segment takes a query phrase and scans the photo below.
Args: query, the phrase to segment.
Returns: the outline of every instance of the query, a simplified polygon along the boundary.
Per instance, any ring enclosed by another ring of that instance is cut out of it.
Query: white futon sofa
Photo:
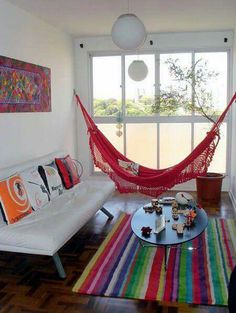
[[[90,179],[81,182],[70,190],[64,190],[63,194],[54,199],[46,206],[32,213],[14,224],[6,225],[2,218],[0,221],[0,251],[5,251],[35,254],[52,256],[58,271],[60,277],[65,279],[66,275],[57,252],[74,234],[78,232],[83,225],[100,209],[111,219],[113,215],[103,207],[104,202],[111,196],[115,189],[114,183],[109,181]],[[3,179],[32,166],[49,164],[57,157],[62,157],[66,154],[62,152],[58,152],[10,168],[0,169],[0,179]]]

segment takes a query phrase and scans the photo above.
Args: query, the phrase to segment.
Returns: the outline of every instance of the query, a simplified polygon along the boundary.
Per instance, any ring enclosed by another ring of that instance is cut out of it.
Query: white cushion
[[[95,213],[103,204],[106,200],[113,192],[115,188],[114,183],[110,181],[107,182],[98,180],[94,181],[90,180],[82,182],[71,189],[66,191],[60,196],[54,199],[46,206],[41,209],[34,212],[22,220],[15,224],[0,227],[0,250],[40,254],[52,255],[70,239]]]
[[[49,193],[36,167],[32,167],[20,173],[21,176],[23,180],[25,188],[26,188],[27,194],[31,204],[34,210],[40,209],[41,208],[48,203],[50,199],[49,197]]]
[[[54,161],[51,164],[39,166],[38,170],[41,176],[44,181],[47,188],[50,194],[50,199],[52,199],[62,194],[63,192],[63,186],[62,181],[60,177],[58,172],[57,167]]]

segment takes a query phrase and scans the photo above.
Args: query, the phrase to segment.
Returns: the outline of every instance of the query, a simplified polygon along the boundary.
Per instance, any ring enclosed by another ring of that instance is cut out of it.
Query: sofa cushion
[[[70,176],[66,165],[65,158],[56,158],[55,161],[58,168],[58,171],[62,180],[63,184],[66,189],[69,189],[73,187],[73,184]]]
[[[49,192],[46,187],[38,171],[37,167],[32,167],[28,169],[20,173],[20,174],[23,179],[26,190],[31,204],[34,210],[40,209],[50,201]]]
[[[8,224],[12,224],[18,221],[28,214],[32,213],[32,210],[27,194],[23,181],[19,174],[15,174],[15,175],[0,181],[0,205],[3,215],[4,220]]]
[[[13,175],[16,173],[19,173],[33,166],[38,167],[39,164],[43,165],[48,164],[55,160],[55,157],[59,158],[64,156],[68,154],[64,151],[55,151],[51,153],[46,155],[22,162],[4,168],[0,168],[0,180],[4,179]],[[6,222],[5,222],[0,209],[0,228],[1,226],[2,225],[6,225]]]
[[[55,161],[57,165],[59,173],[61,177],[65,188],[68,189],[74,186],[80,182],[80,178],[78,172],[76,164],[68,154],[66,157],[62,158],[55,158]]]
[[[47,189],[50,194],[50,198],[52,199],[62,194],[63,192],[63,187],[61,179],[58,173],[57,167],[54,161],[47,165],[42,165],[38,167],[38,170],[44,182]]]
[[[61,196],[53,199],[49,204],[41,209],[34,212],[31,215],[15,224],[2,227],[0,227],[0,250],[52,255],[68,241],[96,212],[103,205],[105,200],[114,192],[114,183],[110,181],[106,182],[98,180],[96,181],[84,181],[69,190],[65,190]]]

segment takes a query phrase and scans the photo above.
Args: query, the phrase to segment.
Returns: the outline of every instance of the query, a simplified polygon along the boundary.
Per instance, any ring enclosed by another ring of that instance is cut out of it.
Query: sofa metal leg
[[[113,219],[114,216],[106,209],[103,207],[100,209],[106,216],[107,214],[108,218],[109,219]]]
[[[64,279],[66,278],[66,274],[65,272],[59,256],[58,253],[56,253],[53,255],[53,259],[55,264],[60,278]]]

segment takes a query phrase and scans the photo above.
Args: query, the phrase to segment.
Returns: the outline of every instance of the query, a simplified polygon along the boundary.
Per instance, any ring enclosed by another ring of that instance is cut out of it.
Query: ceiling
[[[130,13],[136,14],[144,23],[148,33],[163,32],[197,31],[208,30],[227,30],[236,28],[236,0],[138,0],[43,0],[6,0],[9,2],[27,11],[49,23],[69,33],[74,36],[86,36],[109,35],[111,31],[112,24],[119,15],[128,12],[128,5]]]

